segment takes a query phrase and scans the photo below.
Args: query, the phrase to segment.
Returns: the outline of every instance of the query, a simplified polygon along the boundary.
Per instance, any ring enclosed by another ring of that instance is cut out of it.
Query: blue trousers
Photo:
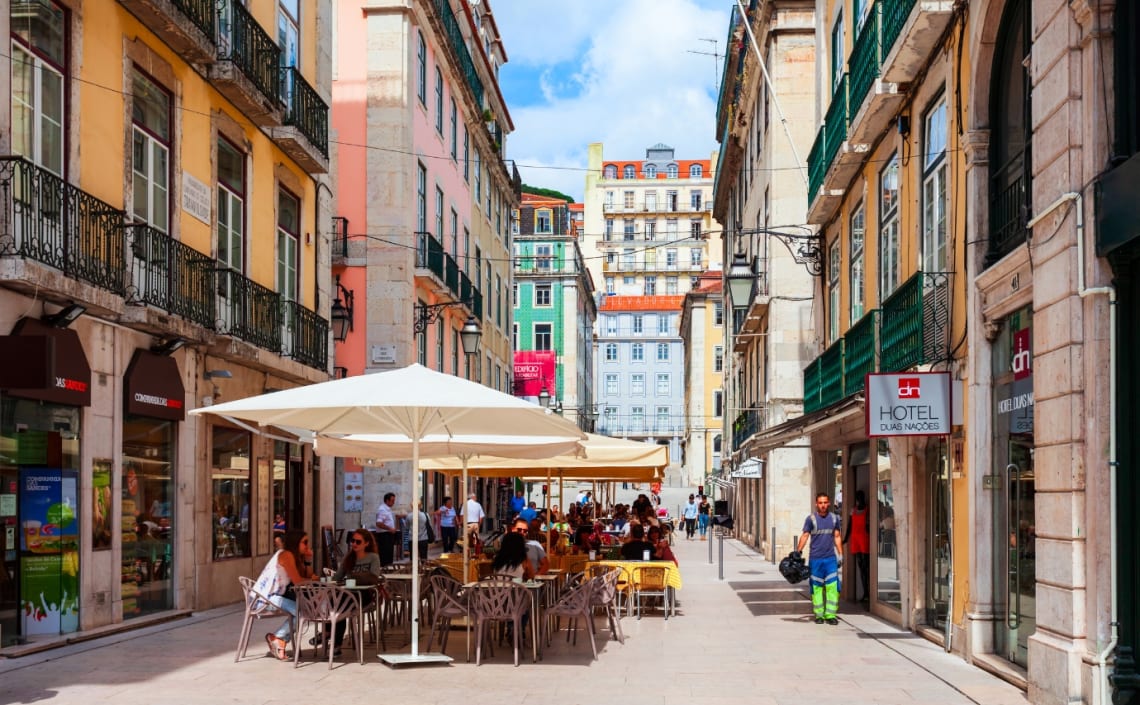
[[[835,617],[837,612],[839,599],[838,594],[839,589],[838,568],[837,559],[833,556],[825,558],[811,559],[809,565],[811,573],[810,580],[814,617],[827,619]]]

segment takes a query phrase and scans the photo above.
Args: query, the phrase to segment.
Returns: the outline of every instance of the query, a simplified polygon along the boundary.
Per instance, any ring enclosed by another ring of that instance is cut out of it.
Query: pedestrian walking
[[[687,540],[692,540],[695,534],[698,512],[698,506],[695,501],[695,495],[690,494],[687,503],[683,509],[682,515],[684,520]]]
[[[457,528],[457,514],[450,496],[444,497],[442,506],[437,510],[435,514],[439,518],[443,545],[442,549],[443,553],[450,553],[455,546],[458,537]]]
[[[805,519],[803,530],[797,546],[797,552],[801,552],[810,539],[809,563],[813,610],[815,624],[837,625],[838,593],[838,570],[843,560],[840,518],[830,512],[830,496],[826,493],[819,493],[816,497],[816,510]]]
[[[478,502],[476,493],[471,492],[465,504],[463,515],[463,520],[466,525],[466,531],[469,536],[473,535],[478,539],[485,513],[482,505]]]
[[[711,506],[706,495],[701,495],[698,507],[698,527],[701,541],[707,540],[707,533],[710,522],[711,514]]]
[[[866,603],[869,602],[869,526],[866,493],[862,490],[857,490],[855,496],[855,505],[851,512],[846,528],[843,542],[849,546],[849,550],[854,560],[862,590],[861,597],[856,594],[856,599]]]

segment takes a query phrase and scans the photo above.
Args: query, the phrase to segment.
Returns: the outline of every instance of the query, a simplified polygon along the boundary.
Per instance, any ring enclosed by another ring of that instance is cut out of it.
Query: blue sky
[[[515,128],[507,142],[507,157],[516,160],[525,183],[560,190],[580,200],[584,189],[587,146],[592,142],[603,142],[607,158],[643,159],[645,148],[660,142],[673,146],[679,159],[708,158],[718,147],[714,134],[719,60],[706,53],[722,54],[733,0],[488,0],[503,40],[509,63],[501,68],[500,82]]]

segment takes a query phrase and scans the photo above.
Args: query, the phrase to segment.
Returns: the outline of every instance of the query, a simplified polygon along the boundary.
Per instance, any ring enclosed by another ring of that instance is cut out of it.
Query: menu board
[[[343,473],[344,479],[344,511],[349,512],[359,512],[363,510],[363,472],[346,472]]]
[[[265,458],[257,458],[257,473],[258,493],[257,497],[258,517],[264,521],[272,517],[270,506],[272,499],[271,484],[272,476],[269,460]],[[266,524],[260,521],[257,524],[256,540],[259,555],[264,555],[270,553],[270,547],[272,538],[271,523]]]

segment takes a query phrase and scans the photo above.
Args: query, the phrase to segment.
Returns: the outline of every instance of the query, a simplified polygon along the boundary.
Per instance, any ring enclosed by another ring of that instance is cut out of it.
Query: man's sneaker
[[[814,618],[814,623],[817,624],[824,624],[825,621],[823,617],[818,617],[818,616]]]
[[[832,625],[838,625],[839,623],[838,619],[835,617],[831,617],[826,619],[827,624]]]

